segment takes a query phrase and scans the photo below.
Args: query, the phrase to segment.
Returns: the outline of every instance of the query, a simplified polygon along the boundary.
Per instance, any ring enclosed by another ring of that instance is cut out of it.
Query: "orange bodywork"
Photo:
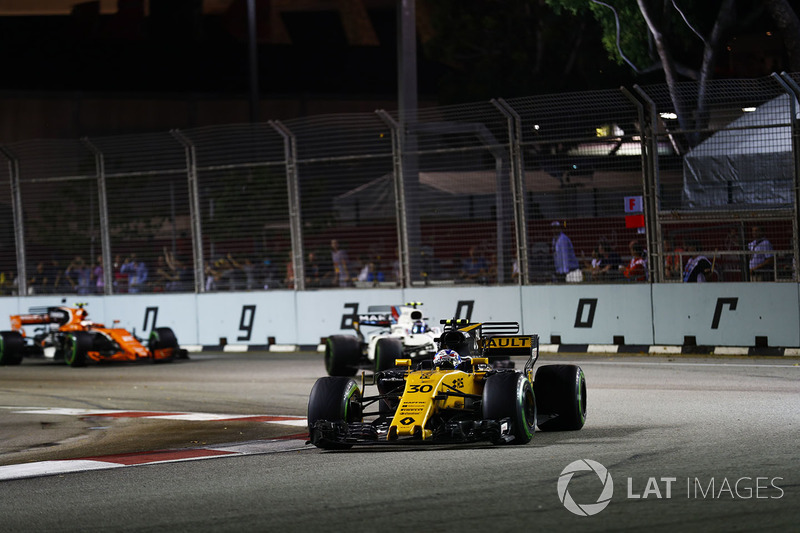
[[[10,319],[12,329],[26,336],[23,326],[30,325],[37,325],[58,324],[57,331],[61,333],[67,333],[80,331],[97,333],[105,336],[114,343],[109,342],[108,346],[118,345],[120,349],[112,353],[108,349],[103,352],[89,349],[86,353],[87,358],[96,361],[134,361],[144,359],[154,359],[159,360],[172,358],[175,354],[174,348],[164,348],[151,351],[146,347],[132,334],[128,330],[121,328],[107,328],[102,324],[88,320],[88,313],[82,304],[75,308],[67,307],[57,307],[47,308],[47,312],[12,315]]]

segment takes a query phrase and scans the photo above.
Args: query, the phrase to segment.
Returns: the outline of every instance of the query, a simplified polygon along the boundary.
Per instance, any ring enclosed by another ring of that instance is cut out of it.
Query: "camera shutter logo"
[[[591,516],[599,513],[609,504],[613,495],[613,481],[610,474],[603,465],[595,461],[587,459],[582,459],[570,463],[560,474],[557,486],[558,495],[560,500],[567,510],[579,516]],[[603,489],[595,503],[581,504],[576,503],[568,491],[568,486],[574,474],[583,471],[593,471],[598,477],[603,484]]]

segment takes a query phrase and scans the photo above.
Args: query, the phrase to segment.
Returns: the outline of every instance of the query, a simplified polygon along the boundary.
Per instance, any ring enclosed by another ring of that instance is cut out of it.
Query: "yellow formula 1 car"
[[[585,423],[587,400],[586,381],[582,369],[575,365],[546,365],[534,370],[539,350],[538,335],[520,335],[518,322],[469,323],[462,320],[449,320],[444,323],[442,335],[437,339],[438,349],[433,359],[419,362],[413,369],[411,359],[396,359],[396,368],[377,372],[368,378],[362,373],[360,386],[354,378],[330,376],[319,378],[311,390],[308,406],[309,442],[323,449],[345,449],[357,444],[436,443],[487,441],[494,443],[526,444],[532,439],[536,426],[545,431],[581,429]],[[524,371],[491,367],[489,358],[527,355]],[[365,386],[376,386],[377,394],[365,395]]]

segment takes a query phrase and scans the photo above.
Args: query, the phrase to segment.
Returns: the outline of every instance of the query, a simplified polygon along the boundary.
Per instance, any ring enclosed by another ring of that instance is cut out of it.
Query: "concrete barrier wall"
[[[543,343],[602,344],[682,345],[687,342],[712,346],[754,346],[760,343],[781,347],[800,347],[800,285],[793,283],[708,283],[704,284],[647,284],[498,287],[450,287],[395,289],[337,289],[299,292],[289,291],[239,292],[198,294],[163,294],[66,297],[65,306],[87,301],[91,319],[111,326],[114,322],[145,337],[154,327],[171,326],[182,344],[217,345],[221,343],[261,346],[269,343],[314,345],[329,334],[348,333],[353,316],[372,306],[421,301],[427,318],[437,323],[442,318],[466,318],[476,321],[498,320],[519,321],[525,333],[538,333]],[[62,305],[62,296],[0,298],[0,316],[27,312],[32,307]]]

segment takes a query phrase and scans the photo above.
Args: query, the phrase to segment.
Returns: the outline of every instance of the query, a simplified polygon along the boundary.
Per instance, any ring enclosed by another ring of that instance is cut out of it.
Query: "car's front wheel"
[[[172,329],[167,327],[160,327],[154,329],[151,333],[148,340],[148,348],[152,355],[154,362],[171,361],[179,355],[179,345],[176,337]]]
[[[65,336],[64,343],[64,360],[69,366],[76,367],[81,367],[86,365],[88,351],[93,347],[93,334],[81,331],[75,331]]]
[[[486,380],[482,397],[482,415],[485,420],[500,420],[509,417],[512,426],[513,444],[525,444],[531,441],[535,430],[537,413],[535,397],[530,382],[525,375],[517,372],[502,372],[489,376]]]
[[[309,397],[307,412],[307,418],[310,440],[315,446],[325,449],[347,449],[352,445],[327,438],[316,426],[318,422],[324,422],[336,424],[356,422],[361,421],[361,393],[356,383],[352,378],[344,377],[329,377],[321,377],[315,382]]]

